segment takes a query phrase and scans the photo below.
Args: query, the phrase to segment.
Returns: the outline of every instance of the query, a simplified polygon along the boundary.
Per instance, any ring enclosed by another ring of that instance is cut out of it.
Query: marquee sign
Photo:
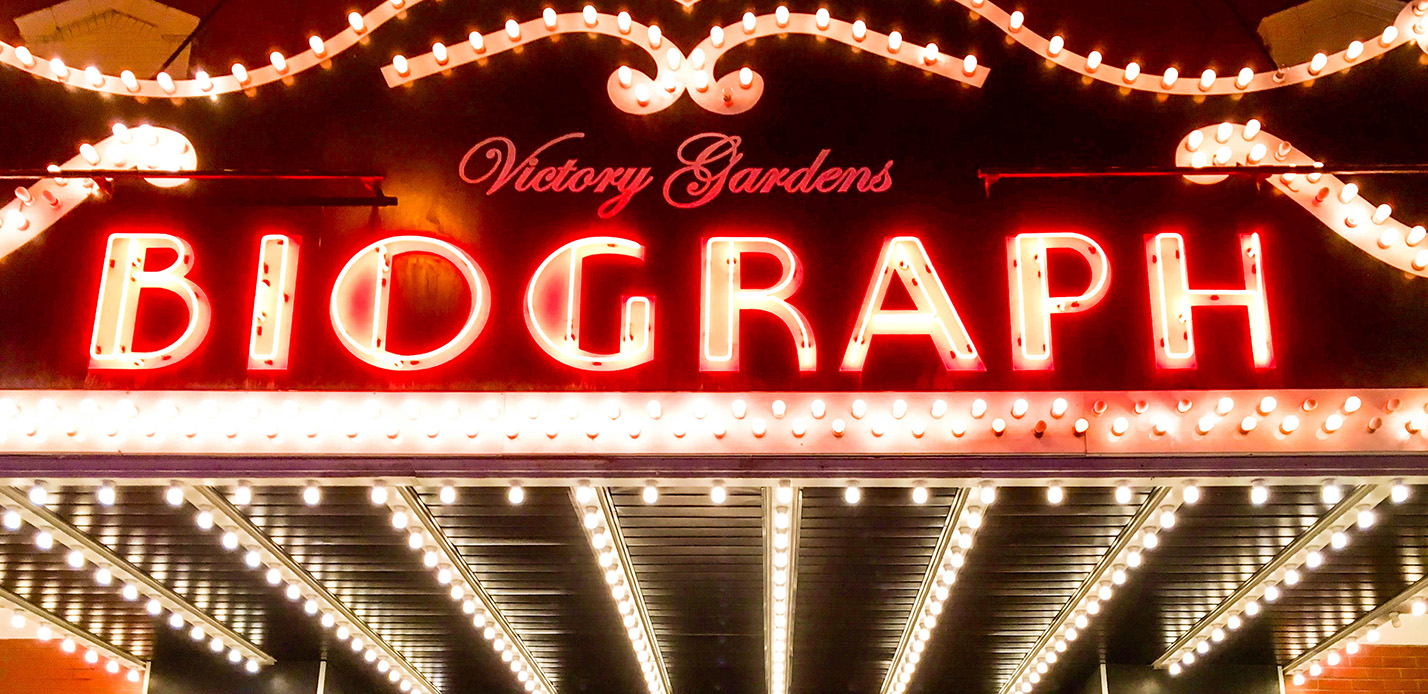
[[[983,22],[924,27],[932,42],[818,11],[733,15],[703,4],[674,16],[665,2],[623,12],[545,10],[538,18],[391,0],[261,67],[147,79],[80,68],[1,44],[3,100],[62,118],[42,131],[16,120],[0,125],[13,169],[40,169],[58,151],[47,177],[26,180],[0,213],[0,354],[0,448],[13,453],[144,451],[187,454],[656,455],[1420,451],[1426,446],[1428,245],[1407,191],[1388,178],[1339,175],[1336,161],[1421,156],[1422,144],[1365,137],[1335,121],[1319,126],[1283,115],[1305,100],[1384,100],[1386,75],[1414,70],[1428,35],[1428,3],[1410,3],[1381,35],[1282,70],[1182,78],[1175,66],[1153,77],[1030,31],[1025,15],[976,0],[959,0]],[[302,176],[225,180],[218,172],[363,171],[400,202],[391,208],[299,205]],[[976,170],[1027,165],[1066,170],[1068,160],[1142,169],[1141,175],[979,179]],[[1357,115],[1389,133],[1423,109],[1411,98]],[[948,55],[949,40],[988,28],[1010,39],[987,54]],[[430,41],[457,18],[471,30],[458,42]],[[1393,77],[1394,90],[1415,94],[1416,77]],[[1035,102],[1056,103],[1056,115],[1026,109]]]

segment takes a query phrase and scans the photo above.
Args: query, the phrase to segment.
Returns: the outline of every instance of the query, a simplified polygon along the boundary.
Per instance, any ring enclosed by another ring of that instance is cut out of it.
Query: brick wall
[[[103,659],[98,665],[88,665],[79,654],[67,654],[60,650],[57,641],[42,643],[27,639],[0,639],[0,694],[141,694],[142,683],[129,683],[123,674],[115,675],[105,672]]]
[[[1338,666],[1325,668],[1321,676],[1309,679],[1303,686],[1296,686],[1286,681],[1287,694],[1345,694],[1351,692],[1360,692],[1368,694],[1422,694],[1428,691],[1428,646],[1373,645],[1364,647],[1359,653],[1345,658]]]

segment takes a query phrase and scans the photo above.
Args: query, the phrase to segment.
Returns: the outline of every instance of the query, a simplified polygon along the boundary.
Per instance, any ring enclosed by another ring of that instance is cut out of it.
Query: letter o
[[[347,350],[369,364],[389,371],[412,371],[433,368],[456,358],[474,342],[488,318],[491,304],[489,284],[483,272],[468,254],[448,242],[433,238],[414,236],[396,236],[373,243],[351,257],[335,281],[330,304],[330,316],[336,335]],[[387,349],[387,323],[391,291],[391,271],[394,258],[405,253],[425,253],[443,258],[456,268],[463,278],[472,296],[471,311],[458,333],[442,346],[422,354],[406,355],[394,353]]]

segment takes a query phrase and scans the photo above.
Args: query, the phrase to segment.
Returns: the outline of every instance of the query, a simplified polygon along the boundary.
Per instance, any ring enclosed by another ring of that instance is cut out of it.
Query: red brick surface
[[[80,654],[65,654],[58,646],[58,641],[43,643],[26,639],[0,639],[0,694],[140,694],[142,683],[129,683],[123,674],[113,675],[104,671],[104,660],[96,665],[88,665]]]
[[[1428,694],[1428,646],[1400,646],[1376,645],[1364,647],[1357,655],[1347,656],[1337,667],[1326,667],[1320,677],[1309,679],[1303,686],[1296,686],[1291,682],[1285,682],[1288,694],[1317,694],[1322,693],[1345,694],[1351,692],[1370,694]]]

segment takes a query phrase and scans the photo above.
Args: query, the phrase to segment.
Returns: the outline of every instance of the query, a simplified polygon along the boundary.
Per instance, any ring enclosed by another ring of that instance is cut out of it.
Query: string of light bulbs
[[[802,495],[801,491],[795,488],[791,480],[781,480],[767,495],[765,520],[766,592],[765,618],[766,624],[766,665],[768,676],[769,694],[786,694],[790,690],[792,654],[791,650],[797,577],[797,554]],[[851,485],[845,488],[845,500],[853,504],[861,497],[858,487]]]
[[[1414,275],[1428,278],[1428,233],[1423,225],[1409,226],[1393,217],[1391,205],[1370,203],[1359,196],[1357,185],[1312,169],[1323,165],[1285,141],[1264,131],[1258,120],[1252,119],[1243,124],[1225,122],[1193,130],[1183,138],[1176,149],[1176,165],[1211,170],[1219,167],[1305,166],[1305,173],[1288,172],[1267,176],[1269,183],[1340,236],[1379,261]],[[1227,176],[1207,173],[1186,176],[1192,183],[1211,184],[1225,180]]]
[[[106,660],[103,668],[106,673],[118,676],[122,670],[125,678],[130,683],[139,683],[148,667],[146,663],[130,653],[107,642],[97,636],[8,590],[0,588],[0,608],[9,613],[8,620],[10,628],[15,630],[28,629],[30,621],[35,623],[34,639],[41,643],[55,642],[63,653],[84,660],[87,664],[97,666],[101,659]]]

